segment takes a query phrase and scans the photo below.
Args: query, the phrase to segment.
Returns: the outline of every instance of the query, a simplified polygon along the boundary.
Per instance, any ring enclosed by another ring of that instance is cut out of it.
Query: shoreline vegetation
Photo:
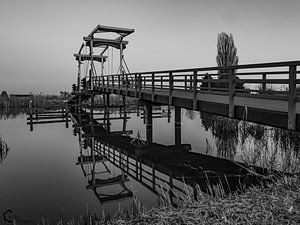
[[[300,178],[297,174],[292,176],[284,176],[280,178],[274,178],[273,181],[266,185],[250,187],[241,193],[208,198],[203,196],[203,198],[196,201],[192,201],[193,198],[187,198],[186,201],[176,208],[170,205],[166,199],[159,207],[146,210],[135,199],[132,207],[133,213],[123,212],[119,211],[113,216],[99,219],[92,216],[84,216],[80,222],[69,221],[67,224],[78,224],[82,225],[103,224],[209,224],[207,225],[216,224],[300,224],[300,197],[299,193],[300,185]],[[61,225],[65,223],[60,222]]]
[[[194,200],[193,193],[187,192],[187,196],[180,206],[173,207],[165,194],[159,200],[159,206],[150,209],[146,209],[135,196],[131,206],[124,210],[120,207],[114,215],[105,215],[105,211],[101,217],[87,213],[86,215],[80,217],[79,222],[73,219],[65,220],[62,215],[56,225],[127,225],[166,224],[203,224],[207,225],[226,224],[300,224],[300,175],[292,175],[291,176],[273,177],[273,180],[267,184],[249,187],[240,193],[234,193],[227,195],[221,195],[213,197],[208,197],[204,195],[196,201]],[[43,218],[41,223],[36,224],[48,225],[53,224]],[[13,224],[18,225],[17,221]]]

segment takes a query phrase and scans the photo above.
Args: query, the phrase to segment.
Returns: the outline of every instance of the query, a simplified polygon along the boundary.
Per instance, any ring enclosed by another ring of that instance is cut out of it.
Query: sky
[[[16,93],[32,93],[57,94],[61,91],[70,91],[72,83],[75,83],[77,75],[77,63],[72,55],[78,52],[83,36],[87,36],[98,24],[110,26],[132,28],[136,31],[125,39],[130,41],[124,53],[131,72],[139,72],[164,69],[175,69],[216,66],[216,56],[217,34],[221,32],[232,33],[239,58],[239,64],[295,60],[300,60],[300,0],[148,0],[4,0],[0,0],[0,91],[6,90],[9,94]]]

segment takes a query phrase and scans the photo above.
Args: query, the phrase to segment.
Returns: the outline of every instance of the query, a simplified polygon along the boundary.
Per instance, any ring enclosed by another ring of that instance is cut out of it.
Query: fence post
[[[152,93],[151,100],[154,101],[154,97],[155,87],[155,82],[154,78],[155,80],[154,73],[152,73]]]
[[[193,74],[193,110],[197,110],[197,71],[194,71]]]
[[[230,70],[228,75],[228,79],[229,85],[228,84],[229,90],[229,111],[228,113],[230,118],[233,118],[234,116],[234,98],[235,92],[234,88],[235,84],[235,75],[234,70]]]
[[[169,72],[169,105],[172,105],[172,99],[173,85],[173,79],[172,72]]]
[[[262,76],[262,83],[263,81],[262,86],[262,94],[266,94],[266,73],[263,73]]]
[[[294,66],[289,66],[289,89],[288,108],[288,129],[293,130],[297,129],[296,128],[296,69],[297,69],[296,65],[292,65]]]
[[[184,78],[185,78],[184,81],[184,88],[186,91],[187,87],[187,75],[185,75]]]

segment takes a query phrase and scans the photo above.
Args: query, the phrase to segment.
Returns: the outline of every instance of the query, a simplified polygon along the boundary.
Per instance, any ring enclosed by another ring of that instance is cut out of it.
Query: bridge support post
[[[181,145],[181,108],[176,106],[175,107],[175,145]]]
[[[235,92],[234,88],[235,90],[234,84],[235,86],[235,75],[234,70],[230,70],[229,73],[228,78],[229,86],[228,84],[229,92],[229,107],[228,116],[231,118],[235,117],[234,116],[234,98]]]
[[[65,102],[65,125],[67,129],[69,126],[69,122],[68,124],[69,120],[69,117],[68,112],[69,114],[68,109],[68,104],[69,103]]]
[[[91,97],[90,112],[90,117],[91,129],[92,135],[94,132],[94,128],[93,123],[94,125],[93,121],[94,111],[94,94],[92,94]]]
[[[136,73],[134,76],[135,83],[134,81],[135,87],[135,98],[138,98],[138,77]]]
[[[138,76],[138,84],[139,96],[140,100],[142,96],[141,90],[142,88],[142,78],[140,73]]]
[[[153,139],[153,121],[152,110],[152,106],[151,104],[147,104],[146,107],[146,116],[144,113],[144,118],[145,116],[147,117],[146,122],[146,138],[147,142],[148,142],[152,143]]]
[[[126,106],[126,96],[124,95],[122,95],[122,102],[124,108]],[[124,109],[124,110],[125,110],[126,109]]]
[[[33,131],[33,117],[32,119],[33,115],[32,116],[33,113],[33,108],[32,110],[33,105],[32,107],[32,102],[30,99],[29,103],[29,107],[30,119],[30,131]]]
[[[172,100],[173,96],[172,97],[173,93],[173,76],[171,71],[169,74],[169,106],[173,105],[172,104],[172,102],[173,98]]]
[[[262,76],[262,82],[263,80],[262,87],[262,94],[266,94],[266,73],[263,73]]]
[[[289,66],[289,90],[288,109],[288,129],[293,130],[297,129],[296,128],[296,71],[297,67],[295,66]]]
[[[153,72],[151,78],[152,76],[152,90],[151,101],[154,102],[154,98],[155,88],[155,79],[154,74]]]

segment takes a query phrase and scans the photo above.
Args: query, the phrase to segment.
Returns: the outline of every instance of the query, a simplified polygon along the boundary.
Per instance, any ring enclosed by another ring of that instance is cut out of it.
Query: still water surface
[[[10,208],[18,218],[40,222],[42,217],[52,221],[59,221],[61,214],[66,218],[73,218],[77,219],[88,210],[92,213],[113,215],[120,207],[129,209],[133,201],[133,197],[129,195],[125,198],[114,201],[101,202],[98,197],[114,193],[120,193],[125,190],[131,192],[147,207],[157,206],[159,196],[136,179],[128,175],[125,182],[121,185],[104,186],[96,191],[87,189],[91,175],[85,174],[93,171],[103,178],[112,178],[126,175],[116,164],[109,160],[98,164],[95,169],[88,165],[76,165],[81,152],[91,150],[89,145],[85,150],[79,140],[80,134],[70,124],[67,129],[65,123],[37,124],[31,132],[27,123],[27,113],[22,111],[13,113],[9,111],[1,112],[0,129],[0,134],[9,147],[6,157],[1,160],[0,171],[0,212]],[[181,143],[191,145],[192,152],[196,153],[200,156],[204,154],[250,164],[291,171],[297,170],[299,161],[298,152],[300,139],[298,134],[274,128],[231,120],[220,117],[181,109],[182,122],[181,127]],[[170,109],[168,115],[168,107],[153,108],[153,138],[153,142],[164,145],[175,145],[174,109]],[[135,138],[139,135],[142,139],[146,139],[145,111],[143,107],[127,109],[126,130],[132,131],[130,137]],[[124,127],[124,120],[111,120],[110,131],[121,131]],[[110,118],[122,116],[124,111],[117,109],[110,109]],[[157,172],[157,176],[165,180],[169,180],[169,175]],[[183,184],[178,181],[174,181],[179,187],[184,188]],[[151,167],[144,166],[145,170],[151,172]],[[96,115],[95,118],[102,118],[104,115]],[[99,110],[95,112],[103,114],[104,110]],[[164,185],[163,181],[160,185]]]

